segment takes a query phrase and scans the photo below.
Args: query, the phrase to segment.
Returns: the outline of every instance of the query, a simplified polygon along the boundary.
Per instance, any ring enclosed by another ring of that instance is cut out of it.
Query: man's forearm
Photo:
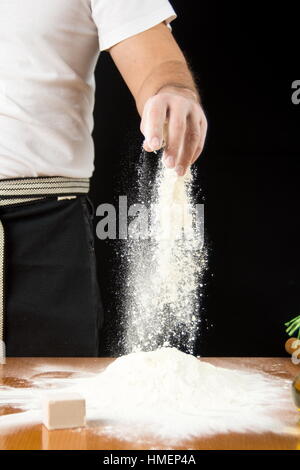
[[[174,61],[173,60],[164,62],[155,67],[143,82],[135,98],[137,108],[140,115],[142,115],[144,105],[148,99],[150,97],[158,93],[162,88],[166,89],[176,87],[180,93],[187,94],[193,97],[196,101],[200,102],[200,96],[192,74],[186,62],[178,60]]]

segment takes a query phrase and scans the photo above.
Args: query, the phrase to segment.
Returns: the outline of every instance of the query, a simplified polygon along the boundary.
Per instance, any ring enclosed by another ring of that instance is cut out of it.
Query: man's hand
[[[159,92],[148,99],[145,104],[140,127],[145,139],[143,146],[145,150],[149,152],[159,150],[163,144],[163,140],[165,140],[165,147],[163,155],[165,165],[169,168],[174,168],[179,176],[184,175],[188,167],[195,162],[200,155],[203,149],[207,130],[207,121],[199,100],[195,92],[186,88],[174,86],[164,86]]]
[[[141,130],[145,137],[144,148],[149,151],[157,150],[162,147],[164,122],[168,120],[167,145],[163,154],[167,167],[175,167],[179,175],[183,175],[190,164],[196,160],[203,149],[207,128],[207,122],[200,103],[193,77],[183,54],[170,31],[163,22],[149,29],[125,40],[112,47],[109,51],[113,60],[129,88],[136,102],[138,112],[142,118],[141,125]]]

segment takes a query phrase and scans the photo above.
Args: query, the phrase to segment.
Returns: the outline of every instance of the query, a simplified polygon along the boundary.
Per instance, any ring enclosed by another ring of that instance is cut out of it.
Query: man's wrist
[[[162,92],[175,92],[173,91],[180,93],[193,99],[200,104],[201,104],[201,100],[200,95],[196,88],[191,88],[185,85],[178,83],[169,83],[162,86],[156,91],[156,95]]]

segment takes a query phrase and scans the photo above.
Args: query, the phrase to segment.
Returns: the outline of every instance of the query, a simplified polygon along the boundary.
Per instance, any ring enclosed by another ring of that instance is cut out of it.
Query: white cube
[[[58,393],[53,393],[44,395],[43,402],[43,423],[49,430],[80,427],[85,426],[86,418],[86,411],[85,400],[80,394],[74,393],[67,393],[62,392]]]

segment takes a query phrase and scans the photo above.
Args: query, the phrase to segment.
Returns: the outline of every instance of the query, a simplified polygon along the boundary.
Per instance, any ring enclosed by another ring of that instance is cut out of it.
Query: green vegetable
[[[290,336],[292,336],[298,329],[298,333],[297,338],[300,339],[300,315],[285,323],[285,326],[287,326],[286,331],[289,335]]]

